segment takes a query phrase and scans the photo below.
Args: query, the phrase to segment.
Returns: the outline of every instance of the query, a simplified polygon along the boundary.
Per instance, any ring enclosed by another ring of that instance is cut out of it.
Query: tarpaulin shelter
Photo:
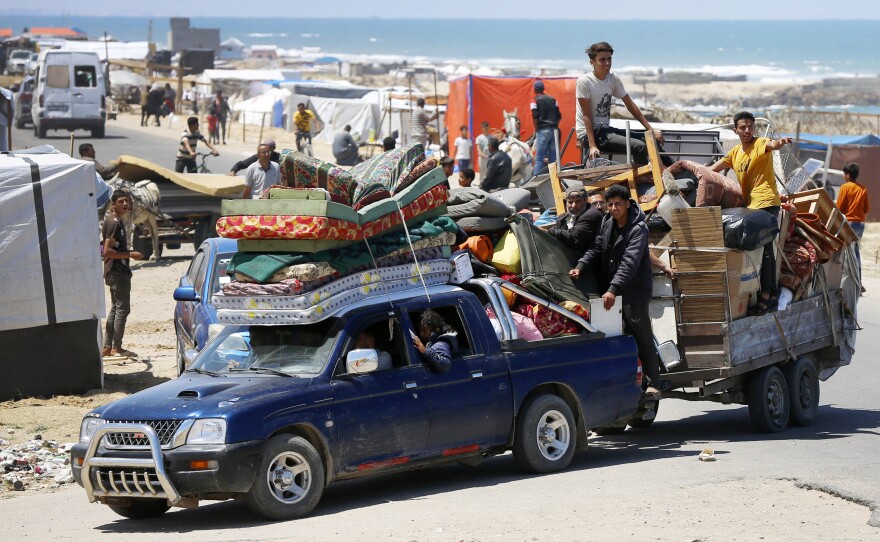
[[[534,96],[533,83],[539,79],[545,83],[545,93],[556,98],[562,117],[560,124],[560,147],[564,144],[575,123],[576,101],[575,94],[577,77],[488,76],[468,75],[450,80],[446,116],[446,125],[450,140],[458,136],[460,126],[467,124],[472,141],[481,133],[480,126],[483,121],[487,121],[492,129],[502,129],[504,119],[503,110],[511,112],[516,109],[521,122],[521,140],[526,140],[533,135],[534,131],[530,107],[530,102]],[[574,135],[562,158],[563,162],[581,162],[580,151],[576,144]],[[475,159],[473,163],[476,171],[478,163]]]
[[[235,103],[232,107],[235,112],[239,112],[239,121],[245,124],[259,126],[262,122],[266,127],[273,126],[288,129],[294,108],[291,104],[291,92],[286,89],[271,88],[267,91],[255,97]]]
[[[339,99],[311,97],[310,104],[313,110],[325,127],[316,137],[317,140],[327,143],[332,143],[335,135],[347,125],[352,126],[351,135],[361,141],[367,141],[372,134],[374,140],[379,131],[380,112],[377,104],[357,99]]]
[[[806,155],[825,161],[830,144],[831,150],[830,162],[825,166],[831,169],[842,169],[847,162],[856,162],[860,167],[859,182],[867,187],[869,200],[872,204],[866,220],[870,222],[880,221],[880,183],[876,178],[876,172],[880,170],[880,137],[874,134],[862,135],[837,135],[833,136],[801,133],[798,143],[798,148],[802,152],[801,159]],[[794,137],[794,134],[783,134],[783,136]]]
[[[78,393],[102,386],[101,328],[100,319],[105,314],[103,274],[96,223],[95,167],[93,163],[74,159],[53,149],[49,153],[43,149],[0,154],[0,240],[0,339],[4,352],[0,358],[0,400],[32,396]]]

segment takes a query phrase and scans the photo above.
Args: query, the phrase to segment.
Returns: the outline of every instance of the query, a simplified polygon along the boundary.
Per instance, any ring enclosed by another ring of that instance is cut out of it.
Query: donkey
[[[113,189],[120,189],[132,195],[132,209],[130,214],[129,241],[129,246],[133,247],[134,225],[141,225],[148,229],[151,235],[153,251],[149,261],[158,261],[160,257],[160,247],[158,231],[158,222],[160,195],[160,191],[155,182],[145,180],[135,183],[117,178],[109,183]]]

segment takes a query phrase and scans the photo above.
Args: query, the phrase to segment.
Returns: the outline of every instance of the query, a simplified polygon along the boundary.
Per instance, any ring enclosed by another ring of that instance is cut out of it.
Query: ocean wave
[[[278,37],[285,38],[289,35],[286,33],[250,33],[246,36],[256,38],[261,38]]]

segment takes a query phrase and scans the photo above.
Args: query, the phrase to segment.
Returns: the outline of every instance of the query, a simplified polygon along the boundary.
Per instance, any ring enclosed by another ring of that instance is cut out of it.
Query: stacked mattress
[[[448,259],[458,226],[446,215],[447,192],[444,175],[435,158],[426,159],[420,143],[389,151],[348,171],[297,152],[283,151],[281,161],[283,186],[270,187],[259,200],[224,200],[217,226],[218,235],[238,240],[238,249],[226,271],[233,278],[212,300],[218,311],[218,320],[223,323],[305,323],[317,321],[358,300],[417,286],[448,283],[453,266]]]

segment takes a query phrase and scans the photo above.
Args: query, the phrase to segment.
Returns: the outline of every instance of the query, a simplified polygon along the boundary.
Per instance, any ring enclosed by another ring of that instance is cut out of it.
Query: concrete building
[[[220,32],[218,28],[190,28],[190,18],[170,18],[170,25],[171,28],[168,35],[168,44],[173,53],[189,49],[212,49],[216,56],[220,50]]]

